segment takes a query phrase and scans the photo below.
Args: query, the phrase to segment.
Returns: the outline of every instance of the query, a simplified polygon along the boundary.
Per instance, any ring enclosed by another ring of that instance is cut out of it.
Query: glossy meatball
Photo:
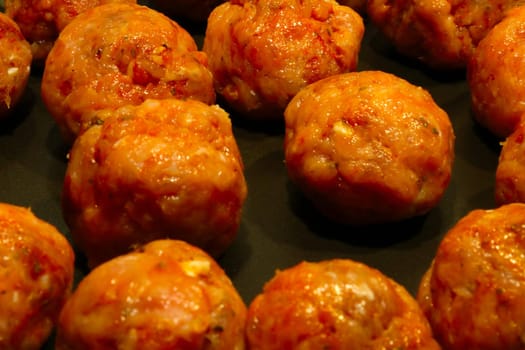
[[[524,349],[523,336],[525,332],[525,316],[523,312],[525,308],[525,272],[523,268],[525,264],[525,204],[516,203],[489,210],[480,209],[471,211],[456,223],[447,233],[439,246],[432,265],[421,281],[418,297],[419,302],[433,329],[435,337],[442,345],[444,349],[453,350],[476,349],[483,350]]]
[[[477,122],[498,137],[504,138],[510,135],[520,120],[525,110],[525,44],[522,39],[525,28],[525,8],[520,7],[510,11],[503,21],[496,25],[480,43],[469,63],[467,72],[471,96],[471,103],[474,117]]]
[[[427,91],[391,74],[379,71],[361,71],[348,73],[326,78],[303,89],[292,99],[285,112],[286,129],[284,146],[286,165],[290,178],[322,214],[337,222],[356,225],[373,224],[401,220],[426,213],[439,203],[450,180],[454,155],[454,132],[447,114],[434,101]]]
[[[395,48],[402,54],[420,62],[433,69],[444,70],[464,69],[476,46],[492,27],[501,20],[506,10],[520,4],[522,0],[462,0],[458,1],[444,0],[422,1],[413,0],[407,1],[368,0],[367,7],[368,18],[392,43]]]
[[[0,203],[0,349],[12,349],[39,350],[49,336],[57,321],[60,310],[71,292],[74,270],[74,257],[73,250],[64,236],[52,225],[38,218],[28,209],[11,204]]]
[[[229,106],[245,118],[255,120],[282,120],[282,112],[292,97],[302,88],[312,82],[331,75],[355,70],[364,29],[363,20],[355,11],[332,0],[247,0],[227,2],[215,8],[208,20],[203,49],[209,56],[210,68],[214,75],[215,88]]]
[[[0,119],[3,119],[9,115],[11,110],[16,106],[25,90],[30,73],[31,63],[32,58],[29,44],[23,36],[17,24],[4,14],[0,12],[0,52],[3,52],[0,56]]]
[[[356,349],[380,350],[387,349],[441,349],[433,338],[428,323],[414,298],[400,285],[380,272],[366,265],[351,260],[336,259],[317,262],[303,262],[290,268],[280,271],[264,286],[264,290],[253,300],[248,309],[246,329],[248,350],[270,350],[295,349],[310,350],[329,349],[333,350]]]
[[[507,137],[503,144],[497,165],[495,181],[495,201],[498,206],[515,202],[525,202],[525,147],[524,143],[525,125],[522,121],[515,129],[511,135]]]
[[[134,252],[114,258],[93,270],[81,281],[61,312],[57,331],[56,350],[131,349],[163,350],[168,349],[201,350],[243,350],[246,307],[227,275],[211,257],[199,249],[181,241],[158,240],[139,248]]]
[[[209,106],[199,101],[167,99],[163,100],[148,100],[138,106],[128,106],[115,110],[100,111],[94,118],[92,126],[79,136],[71,150],[63,188],[63,213],[75,242],[86,255],[91,266],[128,251],[136,244],[167,237],[182,239],[202,248],[214,256],[219,256],[235,238],[240,222],[241,210],[247,191],[241,158],[227,113],[217,106]]]
[[[135,3],[135,0],[5,0],[5,13],[18,24],[26,40],[30,42],[31,46],[32,56],[35,64],[39,65],[43,65],[44,61],[59,33],[68,23],[80,13],[90,8],[109,2],[122,2]]]
[[[79,15],[61,32],[46,61],[41,88],[43,101],[60,128],[66,142],[71,143],[78,134],[83,114],[105,108],[113,108],[129,104],[138,105],[148,98],[165,98],[196,99],[212,105],[215,100],[211,73],[207,67],[207,56],[197,49],[196,43],[189,33],[175,22],[160,13],[145,6],[113,3],[99,6],[86,11]]]

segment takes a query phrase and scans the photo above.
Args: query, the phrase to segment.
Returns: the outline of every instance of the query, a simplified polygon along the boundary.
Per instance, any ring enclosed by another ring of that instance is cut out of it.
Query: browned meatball
[[[524,143],[525,129],[525,124],[522,122],[517,126],[512,134],[506,138],[501,150],[496,171],[495,184],[495,199],[497,206],[514,202],[525,202],[525,147]]]
[[[48,53],[61,30],[74,18],[80,13],[90,8],[109,2],[121,2],[136,3],[136,0],[5,0],[5,13],[17,22],[25,38],[30,42],[31,46],[32,56],[35,63],[39,65],[43,64]]]
[[[46,61],[41,88],[43,101],[60,128],[65,140],[69,143],[77,136],[82,120],[82,115],[99,109],[117,107],[129,104],[138,105],[148,98],[168,98],[195,99],[210,104],[215,101],[211,72],[207,69],[207,56],[197,49],[196,43],[189,33],[175,22],[158,12],[147,7],[134,4],[120,4],[114,3],[99,6],[86,11],[79,15],[61,32]]]
[[[361,225],[396,221],[427,213],[439,202],[450,180],[454,155],[454,133],[447,113],[438,106],[427,91],[391,74],[379,71],[363,71],[343,74],[326,78],[310,85],[301,91],[292,99],[285,112],[286,127],[284,148],[286,164],[290,178],[325,216],[340,223]]]
[[[0,12],[0,51],[2,54],[0,56],[0,119],[3,119],[9,115],[11,110],[16,106],[24,92],[29,78],[32,57],[29,44],[24,38],[17,24],[4,14]]]
[[[56,350],[102,350],[133,349],[156,350],[174,349],[195,350],[243,350],[246,307],[229,278],[215,261],[201,250],[181,241],[160,240],[152,242],[134,252],[114,258],[93,270],[81,281],[61,312],[57,330]]]
[[[0,349],[10,349],[39,350],[49,336],[58,319],[59,313],[71,291],[74,271],[74,253],[66,238],[52,225],[38,218],[28,209],[5,203],[0,204]]]
[[[99,112],[91,127],[79,136],[71,150],[63,188],[63,213],[75,242],[86,255],[92,267],[117,255],[127,252],[136,244],[167,237],[185,240],[202,248],[214,256],[220,255],[235,238],[240,222],[241,210],[247,191],[241,158],[227,113],[217,106],[209,106],[199,101],[167,99],[163,100],[148,100],[137,106],[126,106],[116,110],[107,110]]]
[[[302,88],[312,82],[331,75],[355,70],[364,29],[363,20],[355,11],[332,0],[252,0],[240,1],[236,0],[224,3],[215,8],[208,20],[203,49],[208,55],[210,62],[210,68],[213,73],[216,90],[232,108],[245,118],[263,120],[282,120],[282,112],[292,97]]]
[[[440,350],[439,346],[433,338],[430,328],[415,299],[400,285],[377,270],[352,260],[335,259],[318,262],[303,262],[290,268],[280,271],[264,286],[264,290],[253,300],[248,309],[246,329],[248,350],[278,350],[289,349],[313,350],[328,349],[332,350],[355,349],[382,350],[387,349],[429,349]]]
[[[435,337],[446,350],[474,349],[485,350],[524,349],[523,335],[525,331],[525,298],[525,270],[525,203],[508,204],[492,210],[473,210],[456,223],[448,232],[440,244],[432,265],[421,281],[418,297],[419,302],[433,329]]]
[[[416,0],[404,1],[376,0],[368,0],[367,13],[371,21],[392,43],[401,54],[420,61],[431,68],[441,70],[464,69],[470,56],[479,42],[496,23],[500,21],[506,10],[520,4],[522,0],[462,0],[458,1],[444,0],[420,1]]]
[[[471,103],[475,119],[484,127],[498,137],[505,138],[511,134],[525,112],[525,44],[522,39],[525,28],[525,7],[519,7],[508,12],[507,16],[497,25],[496,25],[480,43],[471,59],[467,68],[468,78],[471,94]]]

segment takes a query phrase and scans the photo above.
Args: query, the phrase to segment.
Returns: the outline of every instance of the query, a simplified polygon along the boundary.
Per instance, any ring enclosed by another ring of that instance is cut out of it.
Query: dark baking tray
[[[335,258],[350,258],[375,267],[407,288],[412,294],[416,293],[420,278],[429,265],[441,239],[448,229],[470,210],[493,207],[494,178],[500,146],[499,141],[478,126],[472,118],[469,101],[469,91],[464,72],[442,73],[432,72],[397,55],[393,47],[368,23],[359,58],[358,70],[381,70],[392,73],[428,90],[440,106],[449,113],[455,132],[455,159],[451,181],[440,203],[428,215],[398,223],[375,227],[353,228],[337,225],[324,220],[308,203],[287,178],[283,152],[284,124],[252,125],[243,122],[232,114],[235,135],[243,157],[249,193],[243,209],[242,220],[236,241],[218,261],[230,277],[247,304],[260,292],[265,282],[271,278],[277,269],[284,269],[305,260],[312,261]],[[68,230],[61,215],[60,198],[67,150],[52,119],[40,99],[40,79],[42,70],[34,69],[22,102],[11,119],[0,123],[0,201],[28,207],[39,217],[55,226],[68,237]],[[194,34],[200,46],[205,28],[192,26],[189,30]],[[78,267],[76,277],[78,281],[86,272]],[[52,340],[44,348],[52,349]]]

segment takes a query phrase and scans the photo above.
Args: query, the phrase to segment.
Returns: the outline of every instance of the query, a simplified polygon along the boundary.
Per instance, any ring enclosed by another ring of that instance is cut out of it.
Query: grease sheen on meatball
[[[510,135],[514,130],[525,112],[525,65],[524,61],[525,53],[525,45],[523,41],[523,34],[525,30],[525,8],[520,7],[509,11],[506,17],[490,31],[480,43],[471,59],[467,68],[467,77],[471,95],[471,104],[475,120],[497,137],[504,138]]]
[[[302,88],[308,84],[327,76],[355,70],[364,29],[363,20],[355,11],[332,0],[248,0],[242,1],[234,0],[220,5],[213,10],[209,17],[204,40],[203,50],[208,54],[210,67],[213,73],[216,90],[232,108],[245,118],[261,120],[282,119],[282,112],[292,97]]]
[[[0,349],[13,349],[36,350],[41,349],[44,343],[50,335],[58,319],[59,313],[70,294],[73,282],[74,268],[74,255],[73,250],[66,238],[52,225],[35,216],[29,209],[6,203],[0,203]]]
[[[407,56],[420,61],[431,68],[442,70],[462,69],[466,67],[469,58],[480,41],[495,24],[499,22],[508,9],[519,5],[523,2],[519,0],[462,0],[458,1],[444,0],[421,1],[417,0],[403,1],[375,0],[369,0],[367,6],[367,13],[372,23],[381,30],[399,52]]]
[[[148,98],[169,98],[194,99],[210,104],[215,103],[215,93],[213,89],[211,72],[207,69],[207,56],[202,52],[197,50],[197,45],[189,33],[174,21],[154,10],[142,5],[113,3],[99,6],[88,10],[77,16],[60,34],[47,58],[42,79],[41,94],[46,107],[57,123],[66,141],[71,143],[78,134],[83,114],[105,108],[114,108],[129,104],[138,105]]]
[[[525,270],[525,204],[515,203],[492,209],[480,209],[471,211],[457,222],[447,233],[438,247],[433,263],[421,281],[418,294],[418,300],[432,327],[436,338],[442,345],[444,349],[453,350],[476,349],[483,350],[524,349],[523,335],[525,331],[525,298]]]
[[[447,113],[437,105],[427,91],[391,74],[379,71],[363,71],[343,74],[326,78],[310,85],[302,90],[292,99],[285,112],[286,129],[284,146],[286,165],[290,178],[322,214],[337,222],[360,225],[396,221],[425,214],[438,204],[450,180],[454,155],[454,132]]]
[[[210,106],[198,101],[190,100],[165,99],[161,100],[148,100],[141,105],[97,112],[93,124],[78,137],[71,150],[63,187],[63,213],[74,240],[87,257],[91,267],[115,256],[129,251],[133,245],[167,237],[185,240],[202,248],[217,257],[229,246],[236,236],[240,221],[241,211],[247,192],[241,157],[232,132],[231,122],[226,112],[217,106]]]
[[[5,0],[5,13],[19,25],[22,32],[27,41],[31,44],[31,49],[33,62],[38,65],[43,65],[48,54],[61,30],[74,18],[79,14],[90,8],[106,3],[113,2],[119,2],[136,3],[136,0]]]
[[[246,329],[248,350],[273,350],[292,349],[311,350],[328,349],[332,350],[355,349],[384,350],[382,349],[440,350],[439,346],[433,338],[429,325],[414,298],[400,285],[377,270],[358,262],[341,259],[335,259],[318,262],[303,262],[279,272],[264,286],[264,290],[249,304]]]
[[[196,350],[243,350],[246,307],[229,278],[215,261],[201,250],[182,241],[160,240],[152,242],[132,252],[106,262],[90,272],[80,283],[62,310],[57,328],[56,350],[110,350],[125,349],[158,350],[173,349]]]
[[[17,105],[26,88],[30,73],[32,57],[29,44],[25,39],[20,30],[17,24],[4,14],[0,12],[0,52],[3,52],[0,56],[0,119],[7,117],[12,109]]]

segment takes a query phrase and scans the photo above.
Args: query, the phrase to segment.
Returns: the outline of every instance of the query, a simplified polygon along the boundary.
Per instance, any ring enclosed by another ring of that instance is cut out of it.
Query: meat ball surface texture
[[[290,268],[280,271],[264,286],[264,290],[249,304],[246,328],[248,350],[271,350],[294,349],[310,350],[329,349],[333,350],[356,349],[382,350],[387,349],[441,349],[433,338],[429,325],[415,299],[400,285],[377,270],[352,260],[336,259],[317,262],[302,262]]]
[[[523,40],[523,33],[525,29],[525,8],[521,7],[509,11],[506,17],[490,31],[486,37],[481,41],[469,63],[467,71],[467,80],[470,88],[472,109],[475,120],[497,137],[504,138],[510,135],[520,121],[525,110],[525,44]]]
[[[525,202],[525,147],[524,143],[525,125],[522,121],[510,136],[506,138],[501,149],[496,170],[495,187],[495,201],[498,206],[515,202]]]
[[[515,203],[502,206],[495,209],[480,209],[471,211],[453,226],[445,236],[439,246],[432,265],[422,279],[418,294],[418,300],[432,327],[436,338],[444,348],[449,350],[462,349],[498,350],[505,349],[524,349],[523,335],[525,331],[525,298],[525,272],[523,268],[525,264],[525,204]]]
[[[66,238],[53,226],[35,216],[29,209],[6,203],[0,203],[0,349],[11,349],[40,350],[50,335],[58,319],[59,313],[71,292],[74,270],[74,253]]]
[[[163,100],[149,100],[138,106],[128,106],[99,112],[92,126],[82,133],[72,147],[64,181],[62,196],[63,213],[74,241],[86,256],[91,267],[120,254],[128,252],[134,245],[162,238],[175,238],[187,241],[202,248],[214,256],[221,255],[236,237],[240,221],[241,211],[247,192],[241,157],[233,135],[230,120],[226,112],[217,106],[209,106],[199,101],[167,99]]]
[[[0,12],[0,52],[3,52],[0,56],[0,120],[5,119],[20,100],[26,88],[30,73],[32,57],[29,43],[25,39],[20,30],[17,24],[4,14]]]
[[[284,145],[286,166],[290,178],[319,211],[333,221],[354,225],[376,224],[401,220],[425,214],[438,204],[450,181],[454,156],[454,132],[447,114],[434,101],[427,91],[391,74],[379,71],[361,71],[348,73],[326,78],[310,85],[302,90],[292,99],[285,112],[286,127]]]
[[[422,1],[415,0],[405,1],[369,0],[367,6],[367,13],[370,20],[387,38],[401,54],[421,62],[432,69],[447,70],[464,69],[471,55],[479,42],[495,24],[499,22],[507,10],[521,4],[521,0],[462,0],[458,1],[444,0]]]
[[[282,120],[282,114],[288,102],[301,88],[324,77],[356,69],[361,42],[364,32],[363,20],[355,11],[332,0],[248,0],[227,2],[216,7],[209,16],[202,50],[208,54],[210,68],[213,73],[216,92],[223,98],[226,103],[242,117],[251,120]]]
[[[76,17],[60,34],[47,58],[42,78],[41,91],[42,98],[48,110],[57,123],[66,142],[72,143],[78,134],[83,114],[105,108],[114,108],[129,104],[138,105],[148,98],[167,98],[194,99],[210,104],[216,102],[211,73],[207,67],[207,56],[202,52],[197,50],[197,46],[191,35],[173,20],[150,8],[134,4],[118,4],[114,3],[99,6],[84,12]]]
[[[25,38],[31,45],[32,56],[35,64],[42,65],[44,61],[59,33],[69,22],[79,14],[90,8],[106,3],[115,2],[136,3],[136,0],[5,0],[5,13],[18,24]]]
[[[80,283],[62,310],[57,328],[56,350],[102,350],[133,349],[156,350],[173,349],[196,350],[243,350],[246,307],[230,280],[216,262],[201,250],[182,241],[158,240],[139,248],[134,252],[114,258],[91,271]]]

